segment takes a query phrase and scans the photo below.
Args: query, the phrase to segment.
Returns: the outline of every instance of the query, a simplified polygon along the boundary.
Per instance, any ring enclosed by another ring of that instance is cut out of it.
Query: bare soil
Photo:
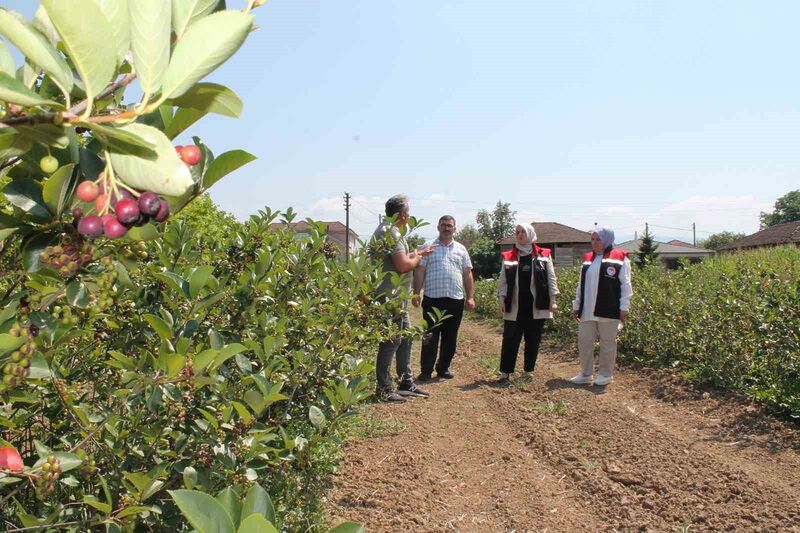
[[[349,441],[346,447],[344,463],[329,495],[332,523],[345,519],[363,523],[369,532],[410,531],[522,532],[527,531],[800,531],[800,430],[794,425],[774,419],[733,395],[693,389],[668,372],[621,367],[610,387],[574,386],[567,380],[578,371],[576,353],[543,346],[532,381],[505,388],[497,387],[489,362],[497,364],[501,335],[493,324],[467,320],[462,325],[458,352],[452,370],[457,377],[425,385],[432,395],[429,399],[418,398],[401,405],[375,404],[373,415],[401,421],[406,428],[393,435]]]

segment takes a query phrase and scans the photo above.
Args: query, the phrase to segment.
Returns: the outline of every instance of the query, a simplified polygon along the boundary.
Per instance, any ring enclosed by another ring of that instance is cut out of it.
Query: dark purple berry
[[[79,233],[88,237],[97,237],[103,234],[104,230],[102,221],[100,217],[93,215],[83,217],[79,220],[77,228]]]
[[[163,222],[168,218],[170,213],[169,206],[168,202],[164,199],[160,199],[160,208],[154,218],[158,222]]]
[[[134,225],[138,227],[144,226],[146,224],[150,221],[151,217],[143,213],[140,213],[140,215]]]
[[[116,213],[116,217],[122,224],[129,225],[136,222],[140,214],[139,208],[136,202],[131,197],[118,201],[115,208]]]
[[[77,206],[72,209],[72,215],[75,219],[79,219],[83,217],[83,209],[79,206]]]
[[[138,201],[139,210],[146,215],[153,216],[159,212],[161,205],[159,196],[155,193],[147,191],[141,194]]]
[[[127,227],[114,218],[110,218],[104,222],[104,231],[106,236],[110,239],[117,239],[122,237],[128,232]]]

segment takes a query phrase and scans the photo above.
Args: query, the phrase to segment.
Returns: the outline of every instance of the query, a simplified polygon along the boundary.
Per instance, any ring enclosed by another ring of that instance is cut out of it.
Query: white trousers
[[[590,376],[594,374],[594,343],[599,338],[599,366],[598,373],[609,377],[613,376],[617,351],[617,337],[619,320],[605,321],[588,320],[579,322],[578,340],[581,371],[583,375]]]

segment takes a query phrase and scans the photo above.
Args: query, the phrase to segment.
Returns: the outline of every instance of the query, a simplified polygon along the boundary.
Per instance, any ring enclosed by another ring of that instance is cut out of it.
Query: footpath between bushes
[[[500,331],[489,322],[464,321],[452,380],[427,385],[433,396],[399,405],[375,404],[366,415],[368,431],[347,443],[342,468],[329,495],[331,517],[363,522],[369,532],[398,531],[591,531],[636,530],[644,531],[745,530],[800,531],[800,428],[764,415],[756,406],[733,397],[685,387],[668,372],[620,368],[613,385],[605,389],[573,386],[566,380],[576,372],[576,355],[550,347],[543,348],[533,381],[502,389],[492,384],[500,343]],[[419,347],[415,342],[415,368]]]

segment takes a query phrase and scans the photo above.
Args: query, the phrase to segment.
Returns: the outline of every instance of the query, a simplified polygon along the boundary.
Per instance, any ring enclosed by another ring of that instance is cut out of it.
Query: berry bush
[[[363,360],[379,340],[395,333],[389,306],[371,299],[381,272],[361,253],[346,263],[330,260],[323,229],[313,226],[309,240],[297,241],[289,230],[269,228],[276,221],[292,222],[295,213],[263,211],[241,224],[213,207],[204,191],[255,157],[236,149],[217,156],[196,136],[192,143],[173,147],[173,140],[209,112],[238,117],[243,103],[227,86],[201,81],[234,54],[254,28],[251,10],[264,2],[249,0],[242,10],[226,9],[226,1],[98,0],[43,0],[32,21],[0,7],[0,202],[0,464],[0,519],[3,531],[52,530],[162,531],[167,530],[232,531],[313,530],[321,524],[320,491],[334,466],[338,422],[370,394],[370,364]],[[136,83],[142,98],[128,103],[125,91]],[[9,44],[25,58],[17,69]],[[356,531],[359,527],[347,523],[339,531]]]

